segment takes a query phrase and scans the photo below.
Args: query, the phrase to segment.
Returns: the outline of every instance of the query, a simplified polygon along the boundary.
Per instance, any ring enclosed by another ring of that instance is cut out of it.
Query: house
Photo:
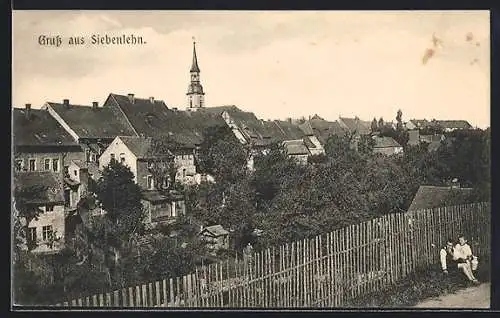
[[[82,148],[85,154],[82,162],[86,163],[89,174],[94,180],[98,180],[100,176],[99,172],[97,159],[116,136],[139,136],[136,132],[122,112],[115,108],[109,107],[99,107],[98,102],[93,102],[92,106],[71,104],[69,99],[64,99],[62,103],[48,102],[43,106],[49,113],[73,138]]]
[[[446,206],[452,204],[456,204],[456,205],[470,202],[470,197],[473,190],[472,188],[462,188],[458,185],[441,186],[421,185],[417,191],[407,211],[413,211]]]
[[[214,225],[212,226],[206,227],[201,230],[199,234],[203,241],[207,242],[207,248],[214,253],[215,252],[220,249],[229,249],[229,232],[220,225]]]
[[[317,115],[315,115],[308,120],[308,121],[313,131],[313,133],[322,145],[324,146],[329,138],[332,136],[336,136],[343,137],[348,130],[342,126],[338,121],[332,121],[334,122],[327,121]]]
[[[81,160],[84,155],[81,147],[72,137],[47,111],[38,109],[31,109],[31,104],[26,104],[25,109],[13,108],[13,125],[14,171],[50,171],[63,174],[66,168],[72,160]]]
[[[403,147],[391,137],[383,136],[385,137],[377,136],[373,136],[372,138],[374,139],[375,143],[373,150],[374,153],[378,153],[386,155],[392,155],[399,154],[403,153]]]
[[[66,212],[72,212],[77,209],[77,205],[81,198],[86,196],[89,190],[90,177],[88,172],[87,163],[81,160],[73,160],[69,165],[67,171],[64,176],[64,193]]]
[[[433,142],[439,142],[445,139],[445,138],[444,134],[435,133],[431,134],[421,134],[420,132],[419,136],[420,142],[432,143]]]
[[[436,120],[436,124],[442,128],[445,132],[449,132],[457,130],[464,130],[473,129],[473,128],[467,121],[463,120]]]
[[[142,190],[143,196],[143,205],[146,210],[146,223],[154,226],[160,223],[168,223],[174,221],[177,216],[185,214],[185,207],[183,195],[172,190],[169,190],[170,186],[169,167],[171,160],[175,164],[178,157],[183,155],[176,156],[169,151],[165,153],[157,153],[152,147],[153,138],[148,137],[139,137],[117,136],[99,158],[99,166],[101,170],[113,160],[115,160],[129,167],[134,176],[134,180]],[[182,170],[177,169],[176,176],[182,179],[187,177],[186,166],[183,166]],[[195,175],[194,157],[190,157],[189,174]],[[160,177],[155,167],[159,167],[162,172],[162,179],[157,179]],[[179,159],[186,161],[187,159]]]
[[[323,147],[314,134],[311,128],[301,127],[290,120],[283,121],[277,120],[269,120],[265,121],[257,118],[254,113],[243,111],[233,105],[231,106],[210,107],[203,110],[205,112],[209,112],[220,115],[224,119],[225,123],[232,131],[237,140],[242,144],[250,146],[252,153],[248,165],[249,169],[253,170],[253,160],[256,155],[267,152],[273,143],[282,143],[285,141],[294,141],[299,140],[308,148],[307,155],[320,154],[324,153]]]
[[[52,172],[58,174],[65,183],[64,188],[65,208],[67,212],[75,208],[80,196],[79,184],[74,183],[67,177],[69,172],[68,169],[72,162],[76,161],[80,161],[85,157],[81,147],[63,127],[45,110],[36,109],[31,109],[31,105],[27,104],[25,109],[20,109],[14,108],[13,112],[14,118],[13,129],[14,141],[14,170],[21,173],[26,172]]]
[[[339,118],[338,123],[346,130],[352,134],[357,135],[355,136],[367,135],[371,134],[371,122],[369,121],[364,121],[359,119],[358,117],[352,118],[340,117],[339,115]]]
[[[415,129],[413,130],[408,130],[408,142],[407,144],[411,146],[419,145],[421,141],[420,142],[420,137],[419,130]]]
[[[184,157],[177,157],[176,162],[185,168],[179,168],[182,174],[182,169],[186,169],[187,182],[196,182],[204,177],[196,174],[190,164],[198,154],[198,151],[203,140],[203,134],[208,127],[227,126],[220,114],[203,111],[207,108],[200,107],[198,111],[180,111],[175,108],[169,109],[165,103],[160,100],[156,100],[152,97],[147,99],[135,97],[134,93],[126,96],[111,93],[105,101],[103,108],[111,108],[124,115],[138,136],[157,138],[161,138],[176,144],[176,155],[179,154]]]
[[[430,122],[425,119],[410,119],[406,124],[406,128],[409,130],[420,129],[428,127],[430,124]]]
[[[287,156],[295,159],[298,163],[303,164],[307,164],[308,157],[309,157],[311,153],[305,143],[302,139],[297,139],[299,140],[287,140],[283,142],[284,149]]]
[[[23,190],[33,189],[30,193],[29,197],[25,198],[26,208],[38,211],[38,217],[30,221],[28,225],[28,233],[26,233],[26,237],[28,248],[35,253],[52,253],[60,251],[64,247],[65,235],[65,200],[63,194],[63,182],[60,173],[49,171],[36,171],[32,172],[16,172],[14,176],[14,182],[16,189]]]

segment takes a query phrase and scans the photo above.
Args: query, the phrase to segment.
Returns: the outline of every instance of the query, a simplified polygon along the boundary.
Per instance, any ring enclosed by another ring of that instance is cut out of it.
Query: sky
[[[316,114],[328,120],[356,116],[365,120],[383,117],[385,121],[395,121],[397,110],[401,108],[404,121],[415,118],[438,119],[466,119],[474,126],[485,128],[490,124],[490,22],[488,11],[236,11],[13,11],[12,94],[13,107],[21,107],[30,102],[33,108],[39,108],[47,101],[59,102],[66,98],[73,104],[91,105],[93,101],[104,102],[109,93],[124,94],[133,93],[138,97],[161,99],[170,107],[186,109],[193,40],[195,36],[201,82],[204,88],[206,106],[236,105],[242,110],[254,112],[261,119],[279,119],[305,117]],[[93,34],[142,36],[146,44],[134,46],[93,46],[88,42]],[[39,35],[62,36],[63,44],[59,47],[43,46],[38,43]],[[79,46],[71,46],[66,43],[70,36],[85,36],[86,44]]]

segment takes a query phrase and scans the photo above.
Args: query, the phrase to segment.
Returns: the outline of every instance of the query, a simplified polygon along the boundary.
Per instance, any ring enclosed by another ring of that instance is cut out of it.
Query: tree
[[[379,130],[382,130],[383,129],[385,125],[384,121],[382,117],[381,116],[378,122],[378,126]]]
[[[200,146],[199,156],[198,160],[201,171],[212,175],[215,177],[216,182],[231,183],[235,183],[240,179],[244,177],[248,172],[247,164],[250,157],[250,150],[241,144],[235,137],[231,130],[225,126],[215,126],[207,128],[204,132],[202,144]]]
[[[397,124],[396,128],[398,132],[399,131],[403,130],[402,116],[402,112],[400,108],[397,112],[396,118]]]
[[[102,178],[98,181],[96,192],[97,198],[103,209],[107,212],[105,216],[105,222],[102,226],[102,230],[106,230],[106,243],[119,248],[123,242],[128,242],[132,234],[140,232],[143,228],[143,222],[144,216],[143,207],[141,202],[142,196],[140,188],[134,181],[134,176],[129,167],[123,165],[113,160],[103,169]]]
[[[37,219],[41,212],[37,205],[31,203],[32,199],[37,197],[48,190],[48,187],[44,185],[34,185],[28,186],[16,185],[14,189],[14,211],[13,219],[15,222],[15,227],[16,231],[15,233],[16,243],[22,245],[27,245],[28,249],[30,250],[36,247],[36,242],[31,242],[26,239],[26,235],[28,232],[28,227],[32,220]]]
[[[165,190],[175,184],[177,172],[179,168],[175,161],[175,156],[173,153],[180,149],[180,144],[171,138],[169,137],[163,137],[161,138],[156,138],[152,139],[150,148],[148,149],[147,156],[149,158],[148,163],[148,169],[154,176],[155,188],[160,191]]]
[[[378,124],[376,118],[373,118],[373,120],[371,124],[371,131],[372,133],[378,131]]]

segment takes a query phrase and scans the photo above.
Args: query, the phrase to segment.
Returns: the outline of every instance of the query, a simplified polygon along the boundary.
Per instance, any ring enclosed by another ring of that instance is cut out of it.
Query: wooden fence
[[[316,307],[341,307],[350,299],[364,294],[381,290],[403,278],[416,269],[439,265],[439,250],[448,237],[456,238],[460,232],[467,236],[474,252],[480,259],[490,254],[490,203],[471,204],[387,215],[364,223],[354,225],[326,234],[254,253],[250,258],[212,264],[197,269],[194,273],[181,277],[166,279],[110,292],[72,300],[56,305],[67,307],[198,307],[269,308]]]

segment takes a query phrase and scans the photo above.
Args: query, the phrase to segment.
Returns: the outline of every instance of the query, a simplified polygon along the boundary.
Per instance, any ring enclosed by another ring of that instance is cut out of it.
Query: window
[[[182,177],[185,178],[186,176],[186,171],[185,167],[182,171]]]
[[[149,189],[153,189],[154,187],[153,180],[153,176],[149,175],[147,177],[147,188]]]
[[[74,176],[77,176],[78,175],[78,171],[76,170],[74,170]]]
[[[52,205],[46,205],[45,207],[45,211],[48,212],[53,212],[54,210],[54,206]]]
[[[68,166],[64,166],[64,172],[65,176],[68,175],[69,175],[69,167]]]
[[[29,171],[35,171],[36,167],[36,160],[34,159],[29,159]]]
[[[177,210],[176,212],[177,205],[175,201],[173,203],[172,201],[171,215],[172,217],[176,217],[177,215]]]
[[[27,238],[28,242],[32,243],[35,242],[36,242],[37,238],[36,227],[29,227],[28,229]]]
[[[23,159],[16,159],[15,162],[15,170],[17,171],[21,171],[23,169],[24,161]]]
[[[91,161],[93,162],[97,162],[97,155],[95,154],[91,154]]]
[[[53,159],[52,162],[52,167],[54,172],[58,172],[59,170],[59,159]]]
[[[85,152],[85,156],[86,162],[89,162],[90,160],[90,151],[87,149]]]
[[[45,159],[44,162],[44,169],[45,171],[49,171],[50,169],[50,159]]]
[[[44,241],[51,240],[53,236],[53,232],[52,225],[47,225],[49,226],[43,226],[42,231],[42,238]]]
[[[115,154],[113,153],[110,154],[111,160],[115,160]]]
[[[126,154],[122,153],[120,155],[120,163],[124,164],[125,162],[125,155]]]

